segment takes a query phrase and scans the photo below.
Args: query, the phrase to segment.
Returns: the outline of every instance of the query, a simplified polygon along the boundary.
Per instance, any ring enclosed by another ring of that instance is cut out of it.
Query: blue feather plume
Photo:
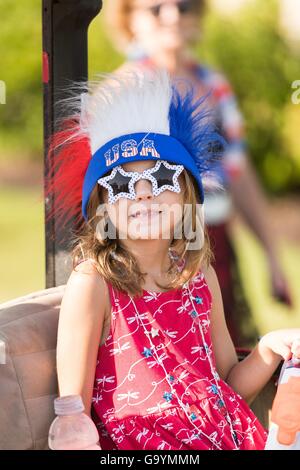
[[[209,93],[195,100],[195,94],[192,86],[182,95],[174,85],[172,85],[172,97],[169,110],[169,115],[170,135],[178,140],[183,144],[195,161],[197,167],[202,177],[206,174],[212,174],[219,163],[225,150],[227,145],[225,139],[218,133],[212,115],[212,111],[204,105]]]

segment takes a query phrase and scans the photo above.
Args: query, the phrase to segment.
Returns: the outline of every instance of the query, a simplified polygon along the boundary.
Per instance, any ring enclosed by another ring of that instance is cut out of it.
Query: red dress
[[[143,291],[143,297],[132,297],[115,289],[108,283],[112,308],[110,329],[106,342],[99,347],[92,402],[92,417],[98,429],[101,449],[139,450],[170,450],[263,449],[266,441],[266,432],[243,399],[228,386],[217,374],[211,345],[210,328],[211,295],[203,275],[200,271],[192,280],[181,288],[163,292]]]

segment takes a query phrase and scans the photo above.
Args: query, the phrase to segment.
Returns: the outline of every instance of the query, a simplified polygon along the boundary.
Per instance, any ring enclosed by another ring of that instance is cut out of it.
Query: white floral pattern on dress
[[[179,450],[198,449],[264,449],[266,432],[245,402],[219,376],[216,370],[210,334],[211,295],[203,275],[200,271],[192,280],[181,288],[159,293],[145,290],[143,296],[132,299],[126,294],[115,289],[108,283],[112,308],[112,316],[110,330],[105,343],[99,346],[92,402],[92,416],[98,429],[101,447],[105,450],[116,449],[132,450],[140,449]],[[201,327],[204,337],[198,334]],[[233,427],[231,431],[228,416]]]

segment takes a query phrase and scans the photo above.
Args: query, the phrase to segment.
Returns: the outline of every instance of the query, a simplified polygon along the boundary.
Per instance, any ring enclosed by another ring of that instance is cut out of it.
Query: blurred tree
[[[279,32],[278,13],[278,0],[271,0],[264,2],[257,0],[246,5],[237,15],[229,17],[218,16],[214,11],[207,15],[204,32],[205,40],[196,48],[199,59],[223,71],[231,83],[237,95],[241,109],[244,114],[250,154],[267,188],[273,192],[296,189],[300,189],[300,146],[296,145],[297,133],[300,123],[300,105],[294,105],[291,100],[292,90],[291,86],[293,81],[300,78],[300,62],[296,52],[291,50]]]
[[[31,158],[41,157],[42,139],[42,94],[41,71],[41,52],[42,48],[41,37],[41,5],[39,1],[33,0],[26,0],[26,2],[19,2],[15,0],[0,0],[1,21],[0,36],[0,55],[1,59],[0,72],[0,79],[6,83],[6,104],[0,106],[0,136],[1,144],[0,155],[2,159],[11,154],[17,159],[23,158],[25,154],[30,154]]]
[[[100,72],[111,72],[124,62],[124,57],[114,49],[108,37],[103,18],[100,13],[92,22],[89,29],[89,74],[91,78]]]

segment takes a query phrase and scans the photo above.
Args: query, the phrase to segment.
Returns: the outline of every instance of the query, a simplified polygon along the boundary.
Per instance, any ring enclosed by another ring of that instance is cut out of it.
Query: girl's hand
[[[299,359],[300,357],[300,339],[298,338],[294,340],[291,347],[291,351],[293,355],[294,356]]]
[[[284,329],[271,332],[263,336],[259,342],[259,348],[263,356],[267,359],[270,354],[274,354],[279,356],[285,360],[289,360],[293,355],[300,359],[300,328],[293,329]]]

